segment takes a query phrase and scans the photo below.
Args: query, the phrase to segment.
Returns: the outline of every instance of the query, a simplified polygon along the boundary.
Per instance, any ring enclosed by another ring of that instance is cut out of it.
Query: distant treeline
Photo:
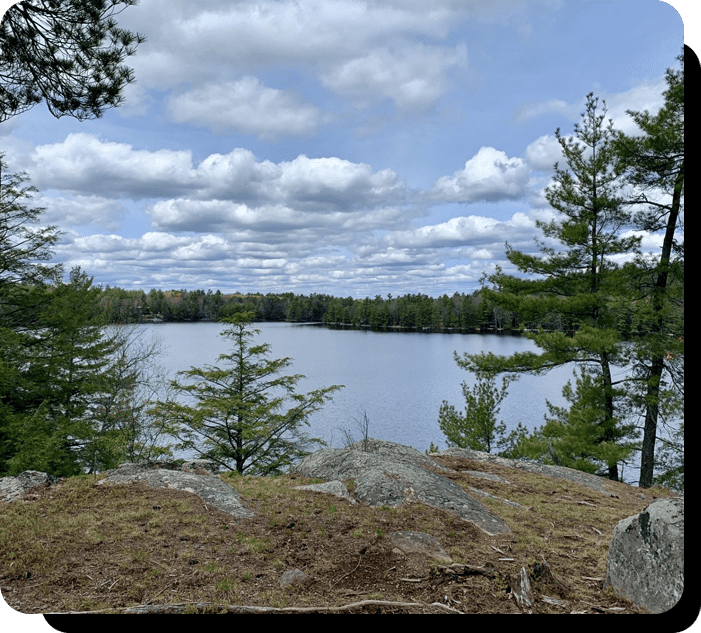
[[[108,286],[102,289],[101,305],[107,322],[117,323],[218,321],[241,312],[254,312],[257,321],[320,322],[330,324],[370,328],[487,330],[516,329],[522,326],[560,329],[563,325],[556,318],[546,323],[522,323],[518,316],[485,302],[479,291],[469,294],[456,293],[435,298],[422,294],[409,294],[397,297],[376,295],[374,299],[341,298],[323,294],[297,295],[293,293],[271,294],[224,294],[217,290],[173,290],[165,291],[153,289],[147,293],[140,290],[128,290]]]

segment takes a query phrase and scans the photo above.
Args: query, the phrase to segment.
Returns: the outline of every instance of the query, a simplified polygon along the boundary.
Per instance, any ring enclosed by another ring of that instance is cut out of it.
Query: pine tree
[[[26,185],[28,178],[25,173],[10,174],[0,153],[0,473],[8,472],[8,463],[18,450],[17,428],[35,428],[38,414],[36,407],[24,407],[24,400],[28,387],[24,373],[26,352],[34,342],[34,334],[40,326],[39,317],[45,309],[48,299],[44,289],[47,284],[59,282],[62,270],[60,266],[45,264],[52,257],[52,248],[60,235],[55,226],[37,227],[43,209],[26,205],[36,191],[34,187]]]
[[[464,413],[457,411],[455,407],[444,400],[439,411],[439,426],[445,435],[448,445],[480,451],[488,452],[497,447],[501,448],[507,443],[505,439],[506,427],[505,422],[496,420],[501,404],[507,395],[509,377],[502,378],[501,388],[496,388],[494,376],[478,374],[476,383],[471,387],[465,382],[460,383],[466,404]]]
[[[653,482],[657,431],[666,400],[683,400],[683,391],[673,379],[672,359],[683,361],[684,344],[683,333],[683,242],[677,241],[677,231],[681,225],[684,195],[684,57],[680,55],[681,70],[669,69],[666,74],[667,88],[664,93],[664,106],[656,113],[628,111],[642,132],[641,136],[628,136],[619,132],[616,137],[616,147],[626,177],[635,190],[629,201],[635,205],[636,212],[633,219],[637,227],[648,232],[663,234],[662,247],[657,257],[637,260],[635,269],[636,307],[631,317],[638,337],[635,341],[633,364],[638,381],[632,384],[631,396],[637,400],[637,408],[644,411],[644,429],[639,486],[648,488]],[[677,409],[683,416],[683,406]]]
[[[570,363],[585,367],[591,380],[579,389],[596,389],[600,415],[595,418],[603,442],[615,443],[634,432],[630,427],[620,427],[616,409],[618,390],[612,369],[625,363],[620,336],[616,328],[618,300],[626,287],[624,273],[614,261],[616,255],[635,253],[640,241],[638,237],[621,237],[621,230],[630,225],[630,216],[624,204],[617,156],[613,148],[614,132],[612,125],[606,123],[606,107],[599,110],[597,98],[589,93],[581,123],[575,124],[573,137],[563,137],[559,129],[555,132],[568,168],[564,169],[555,164],[553,183],[546,190],[547,201],[559,214],[551,222],[537,221],[545,239],[537,240],[538,255],[515,250],[507,244],[507,258],[527,278],[507,275],[500,270],[489,278],[493,288],[482,291],[486,300],[503,309],[516,312],[526,321],[540,321],[553,314],[560,315],[566,331],[526,333],[543,352],[521,352],[505,358],[492,354],[464,355],[457,363],[471,371],[540,373]],[[630,445],[624,452],[607,453],[606,465],[610,479],[618,480],[618,463],[631,450]],[[562,427],[563,433],[568,433],[578,414],[572,409],[570,424]]]
[[[133,71],[122,63],[145,38],[118,27],[112,15],[120,12],[119,5],[136,5],[136,0],[27,0],[14,4],[6,11],[0,24],[0,121],[6,120],[44,101],[52,114],[57,117],[68,115],[81,120],[99,117],[105,109],[119,105],[123,101],[122,90],[134,79]]]
[[[82,467],[81,454],[96,437],[90,422],[91,403],[103,387],[104,371],[115,348],[101,334],[102,322],[98,289],[92,287],[92,279],[79,269],[74,269],[67,284],[62,282],[42,289],[46,304],[38,317],[37,327],[25,336],[17,348],[17,390],[11,394],[6,394],[5,401],[22,415],[16,420],[10,420],[7,427],[13,449],[7,460],[8,468],[15,473],[28,468],[65,476],[79,473]]]
[[[219,365],[194,368],[179,373],[187,382],[173,381],[175,391],[187,397],[192,404],[184,404],[174,400],[158,402],[153,413],[162,420],[164,430],[179,440],[178,449],[192,451],[233,471],[261,475],[277,473],[305,454],[305,448],[320,441],[306,437],[303,431],[309,416],[320,408],[340,386],[321,388],[305,394],[295,392],[297,383],[305,376],[299,375],[277,376],[292,363],[290,358],[268,360],[269,344],[252,345],[252,339],[259,331],[250,326],[255,314],[247,311],[224,321],[230,325],[221,334],[233,343],[232,352],[218,356]]]

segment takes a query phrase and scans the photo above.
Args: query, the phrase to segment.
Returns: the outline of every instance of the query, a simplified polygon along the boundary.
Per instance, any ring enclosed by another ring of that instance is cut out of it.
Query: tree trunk
[[[600,364],[602,369],[604,396],[604,404],[606,413],[605,426],[605,436],[609,434],[614,425],[614,415],[615,411],[613,397],[613,392],[611,372],[607,354],[603,353],[600,358]],[[614,481],[618,481],[619,477],[617,463],[608,466],[609,478]],[[607,441],[615,441],[614,437],[606,437]]]
[[[652,486],[654,467],[654,457],[657,425],[659,410],[659,399],[661,378],[664,370],[664,358],[661,354],[653,357],[647,383],[645,423],[641,457],[641,466],[639,486],[646,488]],[[661,315],[653,322],[652,334],[659,334],[665,329],[661,313],[663,309],[663,301],[666,291],[674,234],[681,205],[681,198],[684,180],[684,163],[682,162],[676,181],[671,208],[668,218],[659,266],[659,273],[656,278],[651,299],[654,311]]]

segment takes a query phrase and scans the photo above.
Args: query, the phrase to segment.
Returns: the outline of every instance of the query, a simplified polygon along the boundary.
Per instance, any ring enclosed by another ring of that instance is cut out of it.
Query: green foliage
[[[633,425],[622,425],[621,420],[609,417],[607,409],[606,393],[601,376],[583,368],[577,377],[574,389],[570,381],[563,387],[563,395],[568,403],[569,407],[559,407],[547,402],[550,417],[546,416],[546,423],[539,431],[538,436],[541,441],[547,441],[550,455],[553,461],[557,458],[559,465],[594,473],[602,469],[606,470],[618,463],[626,460],[635,444],[627,439],[636,435]],[[616,391],[614,397],[622,397],[626,392]],[[552,457],[552,449],[556,456]]]
[[[446,438],[448,445],[492,453],[492,449],[507,444],[505,437],[506,423],[497,421],[497,416],[502,402],[507,395],[508,385],[511,378],[503,377],[501,388],[495,386],[495,376],[478,373],[476,383],[470,388],[465,381],[461,383],[465,404],[464,413],[457,411],[455,407],[444,400],[439,411],[439,425]]]
[[[276,474],[303,455],[307,446],[321,442],[304,436],[302,427],[308,424],[308,417],[320,408],[341,385],[318,389],[306,394],[299,394],[294,390],[302,375],[277,376],[292,363],[290,358],[271,360],[266,359],[271,347],[267,344],[253,344],[252,339],[259,331],[250,327],[253,313],[242,313],[226,321],[229,325],[221,334],[233,343],[232,352],[218,357],[222,365],[193,368],[178,374],[189,382],[173,382],[174,390],[188,397],[193,406],[172,400],[158,402],[152,413],[161,418],[165,431],[179,440],[177,448],[193,451],[231,470],[249,474]]]
[[[117,106],[123,101],[122,90],[134,79],[133,71],[122,63],[145,38],[118,27],[112,16],[122,10],[119,5],[129,6],[136,4],[136,0],[31,0],[12,5],[4,15],[0,27],[0,121],[6,120],[44,100],[52,114],[57,117],[69,115],[81,120],[99,117],[106,108]]]
[[[67,281],[61,279],[61,267],[42,264],[51,257],[51,248],[59,236],[54,227],[33,230],[30,225],[38,221],[42,209],[27,209],[24,203],[35,189],[24,186],[25,175],[7,175],[3,162],[0,195],[0,474],[14,474],[30,468],[65,477],[89,469],[113,467],[128,456],[160,454],[164,449],[156,446],[156,438],[149,420],[143,414],[149,386],[155,385],[153,374],[145,371],[156,349],[134,346],[134,336],[125,330],[105,333],[101,290],[93,286],[91,278],[78,268],[72,270]]]
[[[633,187],[629,202],[636,210],[633,221],[638,229],[664,234],[659,256],[639,258],[631,279],[636,290],[635,308],[629,318],[630,326],[639,336],[632,356],[636,380],[631,391],[630,407],[644,412],[644,430],[641,457],[640,487],[648,487],[653,484],[657,432],[660,423],[665,423],[665,410],[669,410],[671,400],[682,403],[676,407],[683,417],[683,381],[678,380],[680,364],[683,376],[683,314],[684,282],[683,241],[678,240],[677,229],[682,226],[684,193],[684,55],[679,58],[681,70],[669,69],[666,74],[667,88],[664,93],[665,103],[657,113],[627,111],[642,131],[641,136],[628,136],[619,132],[615,138],[622,171]],[[665,388],[665,383],[672,384],[672,388]]]
[[[599,391],[595,415],[576,407],[570,413],[556,412],[561,424],[600,426],[607,429],[607,442],[616,444],[626,433],[617,429],[616,394],[613,383],[612,368],[625,366],[622,338],[616,327],[619,320],[618,307],[629,296],[624,273],[615,262],[616,256],[635,252],[639,243],[639,237],[621,237],[620,232],[630,224],[630,215],[623,203],[619,164],[613,141],[614,131],[611,124],[606,124],[606,107],[599,111],[598,100],[589,93],[581,122],[574,125],[574,136],[566,137],[555,131],[568,167],[562,170],[556,163],[553,184],[546,189],[546,198],[559,215],[549,222],[538,221],[537,225],[546,240],[536,240],[539,252],[534,254],[517,251],[507,245],[507,259],[527,276],[506,275],[500,269],[489,279],[493,288],[484,290],[484,296],[495,305],[518,313],[526,320],[540,321],[558,313],[564,326],[562,330],[530,332],[526,334],[543,351],[517,353],[507,358],[490,354],[465,355],[457,362],[466,369],[494,374],[508,372],[542,373],[552,368],[571,363],[586,367],[587,375],[597,375],[596,387]],[[631,450],[610,450],[606,444],[606,457],[610,478],[618,479],[617,463]],[[581,393],[593,397],[594,386],[581,384]]]

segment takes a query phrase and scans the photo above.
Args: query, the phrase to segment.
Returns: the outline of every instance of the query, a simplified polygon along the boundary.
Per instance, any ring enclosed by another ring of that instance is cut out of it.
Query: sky
[[[498,267],[515,272],[505,256],[505,243],[519,250],[535,251],[536,221],[555,217],[544,196],[556,161],[563,163],[554,131],[571,134],[591,91],[605,103],[615,127],[631,134],[639,132],[625,110],[657,110],[662,104],[665,69],[677,67],[684,40],[684,22],[672,5],[658,0],[260,0],[143,0],[118,15],[119,25],[147,36],[128,62],[137,80],[125,89],[125,102],[95,120],[55,119],[42,103],[0,125],[0,149],[11,173],[25,171],[38,192],[29,204],[46,208],[41,220],[63,231],[53,258],[68,270],[78,265],[100,284],[132,289],[218,289],[226,293],[320,293],[357,298],[418,293],[434,296],[478,290],[481,278]],[[658,252],[662,236],[645,234],[642,249]]]

